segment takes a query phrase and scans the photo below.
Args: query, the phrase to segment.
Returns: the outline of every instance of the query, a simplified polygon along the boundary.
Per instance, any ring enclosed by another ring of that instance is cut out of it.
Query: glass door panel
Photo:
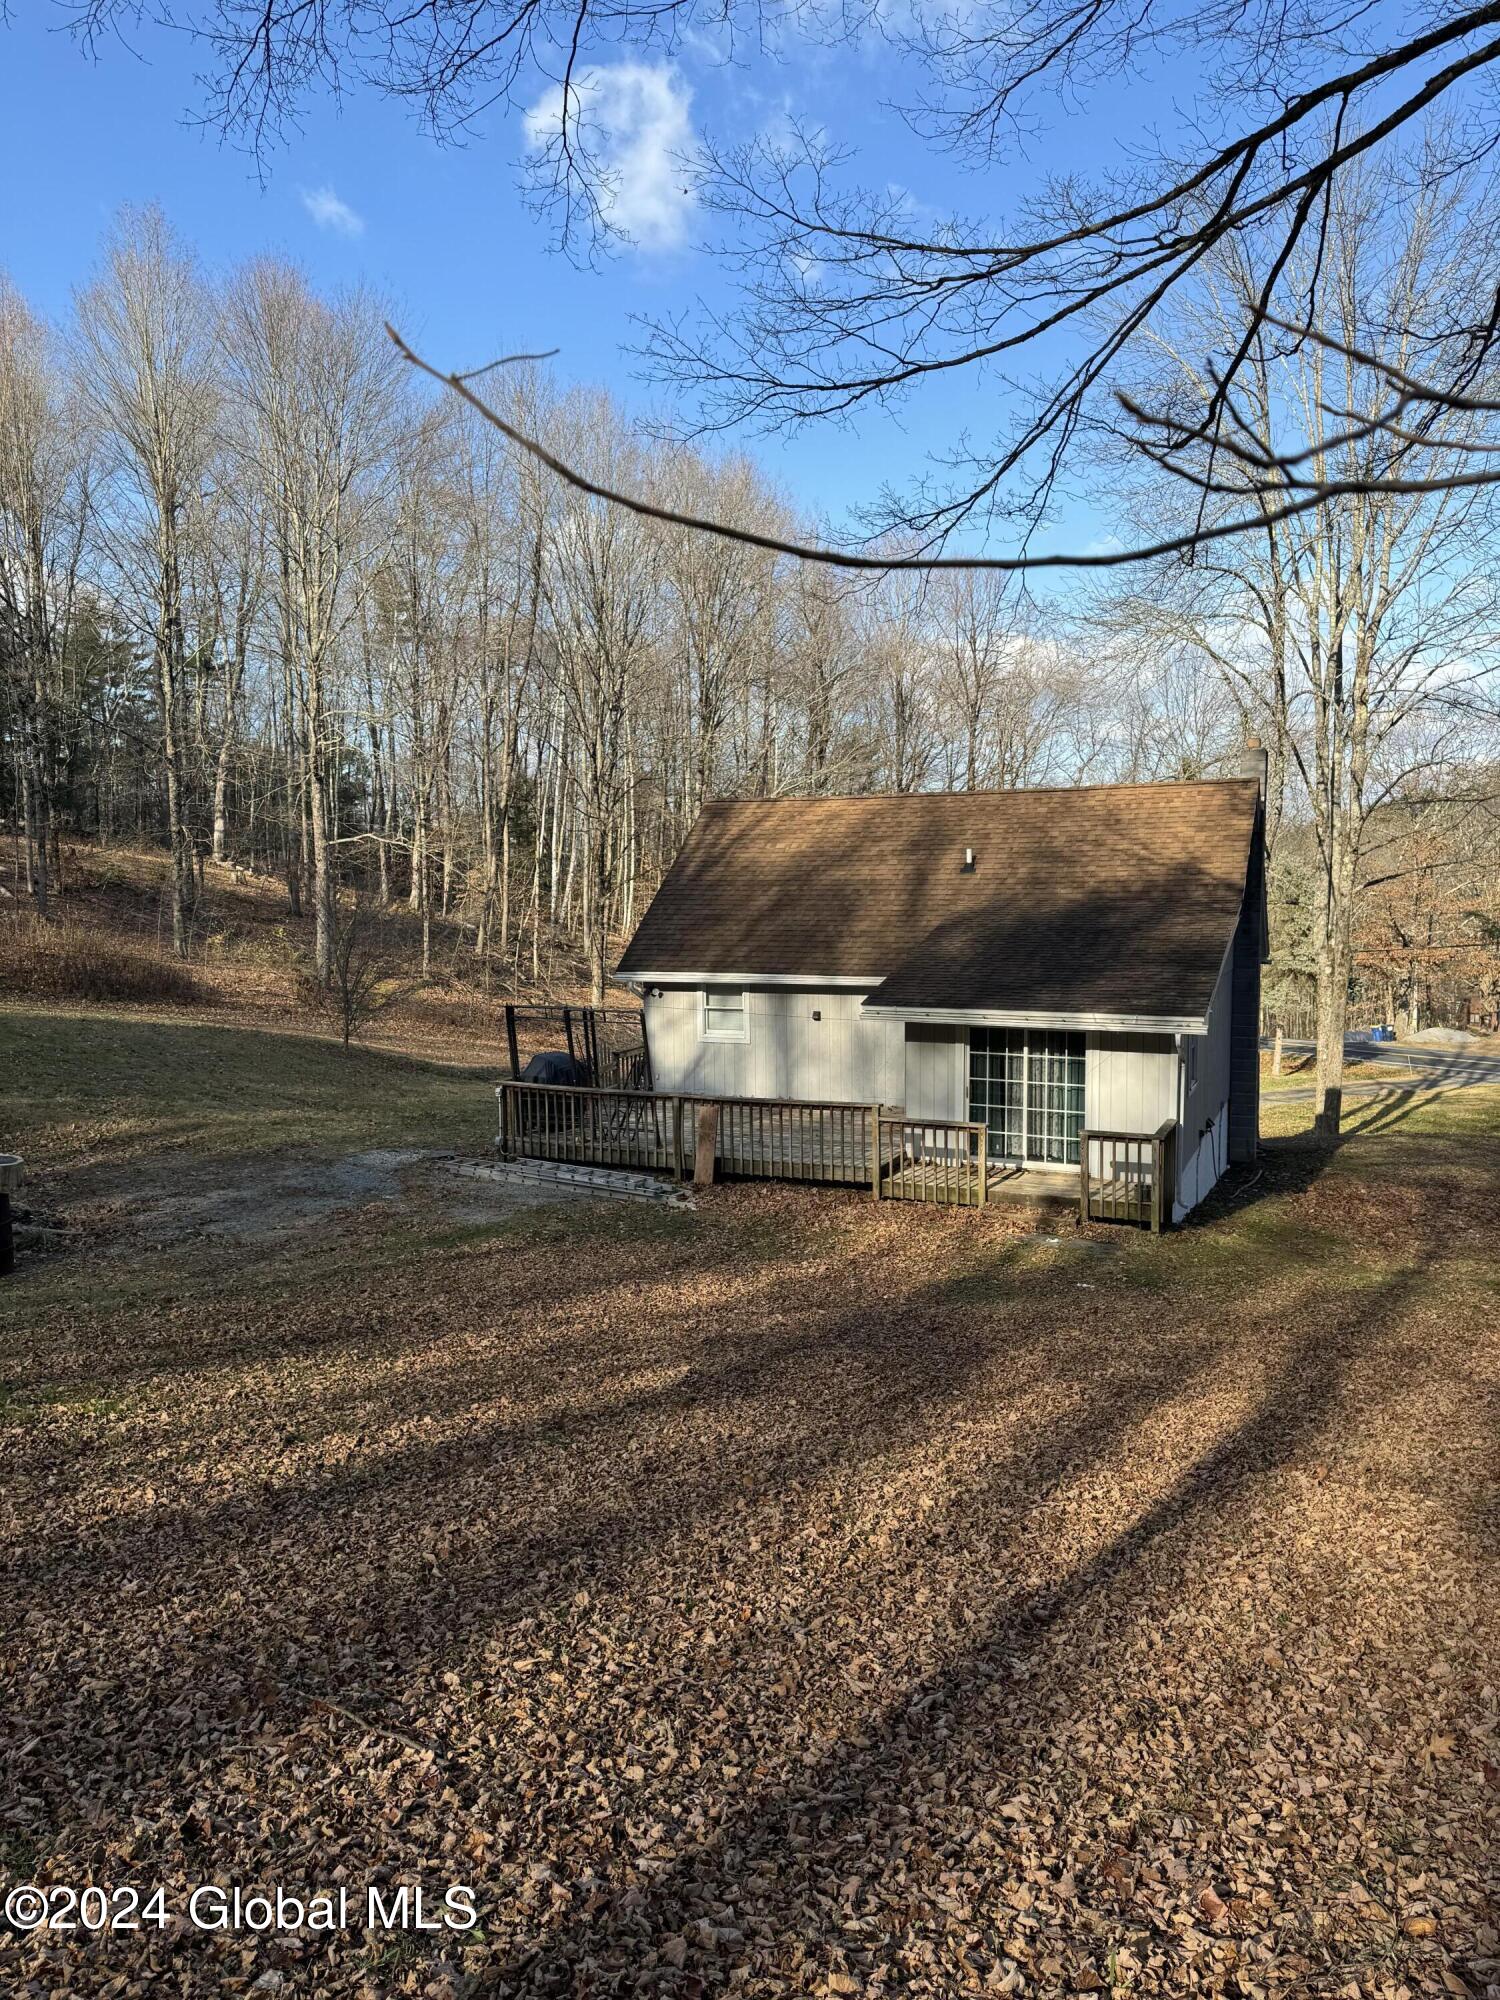
[[[1078,1163],[1084,1111],[1085,1039],[1081,1033],[1001,1027],[971,1029],[969,1061],[969,1117],[987,1126],[987,1153],[991,1160],[1061,1164]]]
[[[1078,1164],[1084,1112],[1085,1057],[1083,1035],[1069,1032],[1028,1030],[1026,1124],[1027,1158],[1058,1164]]]
[[[1021,1031],[1005,1028],[975,1028],[970,1030],[970,1119],[987,1125],[987,1154],[991,1159],[1020,1161],[1024,1156],[1024,1037]]]

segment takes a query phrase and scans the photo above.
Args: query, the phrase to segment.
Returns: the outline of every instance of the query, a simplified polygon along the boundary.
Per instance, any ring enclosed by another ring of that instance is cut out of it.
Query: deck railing
[[[699,1113],[712,1110],[711,1134],[715,1171],[726,1178],[756,1178],[869,1188],[874,1198],[969,1206],[986,1201],[989,1181],[985,1127],[974,1123],[912,1120],[883,1106],[841,1101],[812,1102],[507,1082],[497,1086],[502,1154],[666,1172],[681,1180],[692,1175],[699,1138]]]
[[[502,1154],[561,1161],[575,1161],[644,1170],[676,1170],[680,1176],[683,1143],[679,1101],[640,1091],[506,1082],[498,1086],[500,1121],[499,1143]]]
[[[640,1043],[615,1049],[600,1049],[601,1068],[609,1087],[636,1092],[650,1091],[651,1079],[648,1052],[645,1043]]]
[[[988,1192],[987,1129],[983,1123],[921,1120],[882,1116],[878,1120],[881,1168],[871,1186],[876,1198],[910,1200],[935,1205],[975,1206],[985,1203]]]
[[[1158,1232],[1171,1225],[1175,1192],[1175,1122],[1166,1120],[1153,1134],[1084,1130],[1080,1140],[1080,1220],[1131,1223]]]
[[[713,1107],[718,1114],[717,1161],[720,1171],[727,1176],[809,1182],[827,1185],[863,1185],[869,1181],[872,1106],[846,1101],[807,1102],[698,1095],[688,1099],[695,1120],[700,1107]]]

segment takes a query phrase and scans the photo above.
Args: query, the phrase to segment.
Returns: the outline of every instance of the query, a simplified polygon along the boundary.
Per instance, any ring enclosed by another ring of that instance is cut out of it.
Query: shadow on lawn
[[[1151,1426],[1242,1350],[1247,1378],[1263,1364],[1262,1326],[1226,1307],[1195,1329],[1146,1311],[1149,1336],[1111,1343],[1112,1327],[1070,1325],[1078,1301],[1021,1272],[1015,1313],[999,1324],[951,1305],[946,1275],[855,1310],[800,1296],[790,1272],[779,1325],[687,1307],[598,1355],[604,1375],[680,1366],[669,1380],[576,1406],[495,1417],[212,1502],[118,1521],[84,1545],[41,1544],[24,1553],[10,1592],[54,1618],[86,1620],[127,1593],[189,1622],[182,1638],[164,1650],[155,1620],[120,1631],[88,1702],[45,1721],[40,1756],[14,1773],[65,1828],[129,1821],[141,1772],[178,1772],[195,1786],[227,1740],[302,1727],[308,1696],[356,1706],[374,1727],[421,1728],[460,1793],[483,1792],[497,1815],[530,1825],[504,1745],[485,1763],[467,1742],[448,1745],[427,1692],[442,1673],[483,1677],[485,1649],[522,1615],[567,1639],[568,1607],[581,1587],[607,1600],[654,1563],[674,1564],[681,1538],[730,1551],[747,1496],[784,1500],[799,1531],[816,1520],[813,1495],[825,1479],[877,1479],[909,1451],[964,1434],[976,1402],[999,1391],[1019,1416],[990,1449],[959,1460],[928,1535],[965,1536],[996,1496],[1021,1516],[1136,1450],[1152,1490]],[[733,1905],[736,1924],[824,1956],[841,1926],[813,1864],[846,1849],[850,1873],[872,1881],[911,1820],[921,1821],[929,1782],[965,1749],[1015,1790],[1027,1780],[1025,1731],[1087,1706],[1088,1657],[1062,1641],[1069,1622],[1107,1596],[1125,1634],[1168,1595],[1194,1540],[1245,1502],[1258,1482],[1321,1449],[1354,1369],[1371,1355],[1442,1244],[1436,1216],[1394,1275],[1351,1294],[1332,1273],[1311,1275],[1296,1310],[1304,1327],[1249,1412],[1160,1483],[1153,1499],[1040,1587],[1017,1582],[1015,1546],[996,1544],[994,1587],[973,1605],[978,1629],[870,1713],[853,1736],[802,1757],[790,1745],[733,1794],[713,1838],[673,1827],[665,1871],[643,1882],[619,1825],[599,1829],[598,1876],[584,1913],[570,1897],[484,1986],[494,1993],[602,1990],[706,1914]],[[427,1414],[461,1419],[489,1394],[543,1392],[561,1358],[554,1337],[445,1374]],[[370,1391],[372,1421],[398,1421],[405,1393],[401,1372]],[[569,1273],[569,1305],[580,1313],[621,1274]],[[706,1944],[680,1975],[723,1983],[723,1954]],[[894,1966],[924,1919],[875,1950]],[[1031,1649],[1041,1663],[1018,1682],[1014,1656]],[[760,1859],[776,1859],[775,1880],[748,1879]]]
[[[1218,1227],[1227,1219],[1270,1198],[1306,1194],[1352,1142],[1378,1137],[1403,1127],[1417,1113],[1455,1095],[1455,1090],[1419,1081],[1345,1099],[1340,1139],[1331,1143],[1308,1130],[1288,1135],[1262,1135],[1254,1163],[1230,1168],[1206,1200],[1180,1225],[1187,1231]]]
[[[831,1313],[768,1334],[762,1313],[747,1307],[708,1329],[667,1323],[593,1355],[592,1381],[605,1369],[630,1376],[692,1357],[667,1383],[559,1408],[557,1371],[567,1355],[588,1354],[586,1332],[501,1351],[482,1363],[460,1357],[431,1383],[395,1367],[387,1384],[370,1381],[356,1418],[367,1431],[418,1414],[440,1431],[200,1503],[121,1511],[90,1535],[36,1533],[17,1552],[12,1587],[46,1605],[48,1617],[79,1616],[118,1593],[213,1599],[226,1551],[279,1547],[294,1572],[320,1575],[320,1625],[350,1614],[438,1654],[491,1627],[539,1580],[585,1571],[605,1589],[650,1541],[711,1520],[748,1491],[809,1484],[877,1449],[888,1455],[963,1413],[974,1377],[1003,1349],[1016,1395],[1057,1377],[1044,1329],[1017,1340],[949,1308],[942,1281],[868,1310]],[[1049,1489],[1132,1417],[1131,1382],[1139,1409],[1181,1388],[1184,1372],[1204,1357],[1199,1341],[1170,1340],[1143,1396],[1139,1375],[1122,1366],[1120,1391],[1050,1436],[1044,1454],[1014,1469],[1020,1488]],[[421,1570],[400,1590],[387,1572],[341,1571],[337,1556],[351,1518],[383,1516],[393,1538],[442,1524],[455,1538],[441,1578]],[[108,1385],[238,1355],[253,1371],[287,1351],[286,1334],[270,1327],[246,1349],[254,1317],[215,1331],[211,1356],[187,1351],[92,1368]],[[407,1320],[375,1341],[357,1315],[329,1338],[363,1344],[373,1369],[400,1360],[423,1339]],[[558,1465],[574,1469],[580,1499],[541,1535],[526,1527],[543,1483],[556,1495]],[[557,1298],[578,1315],[631,1274],[616,1267],[604,1279],[580,1269],[559,1280]],[[222,1630],[213,1617],[195,1616],[195,1647],[237,1646],[244,1616],[238,1608]],[[716,1441],[713,1458],[684,1457],[679,1440],[693,1426]],[[488,1399],[522,1405],[515,1415],[468,1416]],[[662,1439],[658,1452],[626,1454],[626,1442],[642,1433]],[[515,1495],[503,1534],[490,1525],[506,1492]],[[435,1601],[452,1608],[460,1631],[434,1617]],[[294,1422],[318,1411],[303,1397],[287,1415]],[[275,1654],[275,1606],[260,1651]],[[157,1711],[167,1747],[171,1703]],[[464,1423],[461,1435],[441,1434],[444,1418]],[[610,1475],[617,1447],[629,1473]],[[404,1669],[387,1677],[397,1693]]]
[[[710,1843],[683,1845],[669,1871],[643,1887],[637,1878],[582,1915],[563,1915],[545,1937],[487,1980],[486,1992],[552,1994],[612,1990],[612,1982],[714,1911],[731,1907],[737,1927],[771,1933],[820,1963],[841,1943],[867,1974],[874,1966],[898,1980],[924,1924],[915,1913],[908,1931],[872,1948],[869,1932],[845,1926],[827,1896],[826,1857],[844,1853],[862,1890],[876,1886],[890,1857],[910,1851],[932,1785],[950,1765],[962,1772],[971,1749],[990,1779],[1015,1793],[1041,1775],[1027,1764],[1035,1731],[1089,1714],[1088,1657],[1061,1641],[1060,1630],[1092,1601],[1109,1596],[1120,1612],[1120,1644],[1135,1618],[1160,1615],[1172,1603],[1175,1566],[1210,1523],[1243,1503],[1257,1482],[1313,1454],[1337,1414],[1348,1374],[1401,1306],[1422,1268],[1414,1263],[1353,1313],[1308,1314],[1313,1327],[1253,1411],[1200,1454],[1144,1513],[1124,1524],[1049,1591],[998,1593],[979,1637],[954,1663],[913,1683],[789,1784],[770,1784],[739,1799]],[[1132,1399],[1091,1406],[1086,1419],[1068,1428],[1052,1452],[989,1469],[1026,1504],[1065,1471],[1077,1478],[1095,1451],[1145,1422],[1153,1406],[1184,1387],[1180,1378]],[[725,1968],[710,1952],[700,1961],[687,1954],[686,1977],[722,1978]],[[810,1832],[825,1864],[824,1879],[802,1865]],[[781,1876],[769,1895],[756,1863]],[[947,1860],[934,1867],[964,1865],[961,1838]],[[972,1803],[993,1814],[993,1792]],[[1140,1926],[1134,1917],[1120,1925],[1121,1936]]]
[[[1343,1140],[1366,1138],[1392,1130],[1408,1122],[1416,1112],[1454,1095],[1458,1086],[1445,1087],[1431,1083],[1414,1082],[1394,1087],[1389,1091],[1356,1099],[1347,1104],[1343,1125]]]

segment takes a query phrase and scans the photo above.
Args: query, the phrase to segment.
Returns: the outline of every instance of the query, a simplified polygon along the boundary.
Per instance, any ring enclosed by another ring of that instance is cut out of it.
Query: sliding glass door
[[[1084,1114],[1085,1042],[1084,1034],[1067,1031],[1007,1027],[970,1029],[970,1118],[988,1126],[988,1157],[1024,1163],[1078,1164]]]

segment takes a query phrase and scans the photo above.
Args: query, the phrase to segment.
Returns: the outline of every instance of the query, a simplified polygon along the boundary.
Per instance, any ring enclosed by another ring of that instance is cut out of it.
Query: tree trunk
[[[1318,955],[1316,1006],[1316,1073],[1314,1129],[1319,1137],[1332,1141],[1340,1137],[1344,1072],[1344,1044],[1348,1013],[1349,955],[1347,937],[1341,937],[1336,929]],[[1342,929],[1347,932],[1348,910],[1329,913],[1336,927],[1342,914]]]
[[[231,744],[228,727],[221,739],[216,762],[213,795],[212,856],[216,864],[223,864],[227,857],[227,784]]]
[[[327,987],[332,979],[335,942],[335,904],[326,774],[323,769],[321,757],[314,752],[309,762],[309,799],[311,830],[316,974],[320,984]]]
[[[161,708],[164,771],[166,782],[171,868],[171,901],[173,952],[180,958],[188,957],[193,899],[193,866],[190,837],[183,822],[184,790],[181,746],[178,733],[177,697],[179,678],[173,654],[176,609],[168,613],[166,629],[158,650],[158,689]]]
[[[35,770],[29,744],[21,765],[21,781],[23,813],[25,828],[26,886],[33,898],[37,914],[44,919],[49,915],[50,893],[48,845],[49,813],[45,781]]]

